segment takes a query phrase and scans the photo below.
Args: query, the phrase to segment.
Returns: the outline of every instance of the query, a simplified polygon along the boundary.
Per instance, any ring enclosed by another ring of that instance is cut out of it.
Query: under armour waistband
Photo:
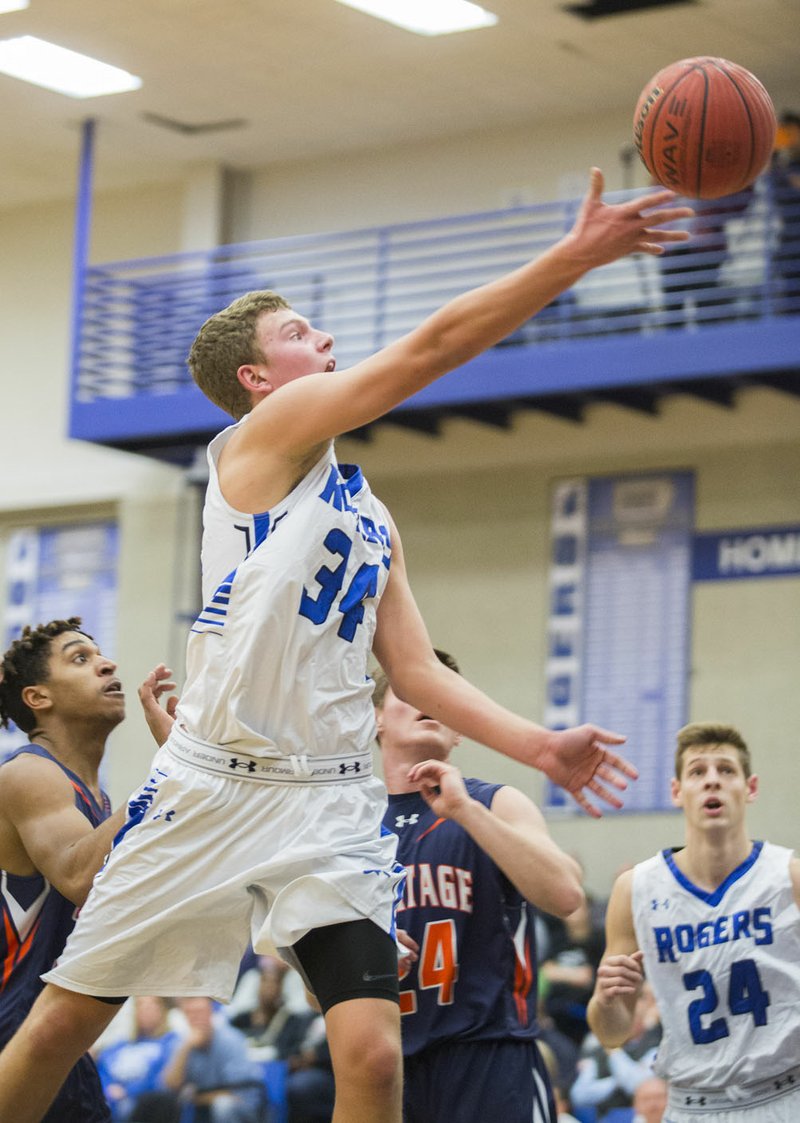
[[[730,1111],[752,1108],[773,1100],[789,1092],[800,1090],[800,1065],[777,1076],[747,1085],[732,1085],[725,1089],[708,1090],[671,1086],[668,1095],[668,1108],[679,1109],[683,1112],[697,1111],[700,1115],[710,1110],[721,1109]]]
[[[231,752],[224,748],[198,740],[183,730],[174,727],[164,746],[176,759],[198,769],[211,773],[246,780],[277,784],[305,783],[324,784],[360,781],[373,775],[372,752],[331,756],[313,756],[294,754],[278,757],[258,757],[239,752]]]

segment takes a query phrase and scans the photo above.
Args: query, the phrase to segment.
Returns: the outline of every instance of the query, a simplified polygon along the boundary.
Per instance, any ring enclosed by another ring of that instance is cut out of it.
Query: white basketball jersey
[[[206,496],[202,552],[204,607],[191,629],[187,651],[187,677],[177,716],[190,735],[252,756],[319,755],[369,751],[375,733],[371,682],[365,674],[376,623],[377,604],[388,578],[391,550],[387,516],[356,466],[339,466],[331,445],[289,495],[269,511],[255,516],[233,510],[221,496],[216,467],[219,455],[237,426],[230,426],[209,445],[210,477]]]
[[[711,894],[697,887],[679,870],[671,851],[666,850],[634,868],[632,906],[638,943],[644,954],[644,970],[658,1001],[664,1029],[655,1064],[656,1071],[673,1085],[718,1090],[747,1085],[787,1072],[800,1061],[800,913],[795,902],[789,869],[791,850],[772,844],[756,842],[749,857]]]

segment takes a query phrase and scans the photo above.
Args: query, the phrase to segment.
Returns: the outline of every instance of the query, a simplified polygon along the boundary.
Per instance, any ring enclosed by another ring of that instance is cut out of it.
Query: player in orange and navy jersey
[[[406,886],[396,923],[419,944],[418,961],[400,969],[405,1123],[482,1123],[495,1117],[506,1123],[554,1123],[555,1113],[549,1080],[536,1044],[537,972],[533,905],[563,917],[573,911],[583,899],[579,865],[555,845],[536,806],[515,788],[462,777],[448,759],[459,738],[452,730],[397,698],[383,675],[378,673],[373,697],[385,780],[390,799],[383,825],[399,837],[398,858],[406,868]],[[441,651],[438,659],[457,671],[455,660]]]
[[[99,786],[98,773],[108,735],[124,719],[124,697],[114,663],[102,656],[91,638],[80,630],[80,619],[72,618],[26,629],[3,656],[0,671],[0,723],[7,727],[12,720],[29,739],[1,763],[0,785],[0,1049],[10,1039],[27,1014],[43,986],[39,976],[51,968],[62,951],[79,909],[123,819],[122,812],[111,816],[108,798]],[[104,1123],[111,1118],[93,1062],[85,1055],[73,1069],[46,1117],[47,1123]]]

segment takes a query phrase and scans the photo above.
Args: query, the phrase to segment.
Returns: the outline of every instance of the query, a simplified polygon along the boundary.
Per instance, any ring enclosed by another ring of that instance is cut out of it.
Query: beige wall
[[[800,403],[770,390],[744,390],[732,411],[677,396],[665,402],[658,420],[609,406],[591,406],[583,426],[527,412],[518,416],[511,434],[498,433],[467,422],[447,422],[443,441],[385,428],[373,444],[339,441],[339,459],[358,458],[395,517],[407,557],[411,581],[434,643],[456,653],[466,674],[492,696],[535,720],[543,712],[550,485],[561,476],[676,468],[691,468],[696,474],[696,523],[699,530],[800,522]],[[753,832],[792,846],[798,842],[796,819],[786,787],[800,779],[800,692],[796,689],[800,643],[800,579],[779,579],[701,584],[694,587],[689,720],[721,719],[739,725],[751,745],[764,789],[750,813]],[[614,870],[661,847],[682,841],[678,815],[628,814],[594,822],[579,814],[552,822],[555,838],[584,862],[589,883],[598,893],[608,892]],[[467,745],[460,750],[462,767],[481,776],[515,783],[536,800],[542,791],[538,776],[481,748]]]
[[[719,528],[799,521],[800,403],[771,391],[744,390],[732,412],[680,397],[669,400],[656,420],[610,406],[594,406],[581,426],[530,413],[519,416],[509,434],[451,421],[438,441],[385,427],[371,445],[342,440],[340,456],[361,461],[399,522],[414,587],[435,641],[458,652],[467,673],[498,699],[535,718],[541,712],[549,487],[560,475],[671,467],[692,467],[697,475],[697,527]],[[0,385],[2,392],[0,459],[0,550],[9,530],[38,520],[115,513],[121,525],[120,592],[117,657],[130,695],[130,720],[114,735],[109,763],[112,796],[118,802],[142,775],[152,754],[133,689],[148,668],[163,657],[180,667],[185,622],[175,615],[192,607],[197,500],[178,470],[146,459],[66,439],[73,203],[64,203],[0,212]],[[236,213],[223,216],[234,240],[426,218],[506,205],[516,193],[523,201],[550,200],[595,162],[605,166],[612,189],[623,185],[617,151],[628,142],[628,121],[612,119],[597,125],[565,120],[536,135],[520,132],[264,169],[238,180]],[[798,635],[800,580],[707,585],[695,591],[690,716],[737,720],[751,740],[766,790],[753,810],[754,829],[791,844],[796,838],[795,817],[785,793],[798,782]],[[93,225],[92,261],[172,253],[185,244],[188,219],[198,230],[198,192],[189,181],[98,198]],[[553,823],[558,840],[584,858],[591,886],[604,893],[617,866],[676,839],[680,824],[670,816],[634,816],[596,823],[581,819]],[[467,768],[516,783],[535,796],[540,789],[534,776],[474,748],[462,751]]]

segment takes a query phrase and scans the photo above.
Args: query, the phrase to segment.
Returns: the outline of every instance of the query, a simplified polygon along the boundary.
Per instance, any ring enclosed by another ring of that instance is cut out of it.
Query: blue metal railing
[[[318,326],[335,333],[338,366],[350,365],[411,329],[451,296],[492,279],[537,255],[571,227],[579,199],[545,204],[351,232],[294,237],[219,247],[215,251],[110,263],[85,268],[82,287],[82,314],[75,351],[74,396],[78,403],[173,393],[192,384],[185,359],[200,323],[239,294],[254,288],[275,288]],[[640,255],[594,271],[512,336],[506,343],[550,342],[634,332],[647,334],[720,322],[800,312],[800,196],[788,197],[765,175],[748,198],[701,207],[692,249],[657,259]],[[608,199],[616,202],[641,192],[617,192]]]

